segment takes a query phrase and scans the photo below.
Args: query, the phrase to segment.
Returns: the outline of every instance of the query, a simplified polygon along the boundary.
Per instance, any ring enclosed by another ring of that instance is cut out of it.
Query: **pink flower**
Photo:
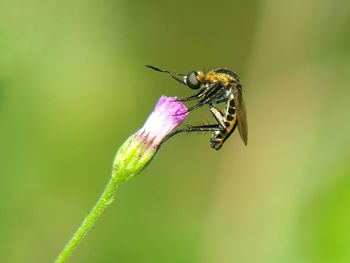
[[[141,129],[126,140],[118,150],[113,162],[112,176],[104,191],[94,207],[84,220],[81,225],[56,259],[55,263],[63,263],[71,255],[75,248],[85,236],[96,221],[102,214],[107,207],[113,202],[116,191],[120,184],[130,179],[135,175],[142,171],[150,162],[157,152],[160,146],[176,129],[184,120],[188,114],[187,108],[180,102],[176,101],[176,98],[171,98],[162,96],[144,125]]]
[[[157,152],[160,146],[176,129],[184,121],[188,114],[188,111],[186,107],[182,102],[176,101],[176,97],[168,97],[162,96],[159,100],[154,109],[146,121],[142,128],[133,135],[129,137],[119,149],[115,157],[113,164],[113,176],[118,175],[117,181],[127,181],[149,164]]]
[[[140,139],[153,148],[158,148],[165,138],[171,134],[184,121],[188,114],[186,106],[182,102],[176,101],[176,97],[170,97],[162,96],[159,100],[150,116],[149,116],[144,125],[136,134]]]

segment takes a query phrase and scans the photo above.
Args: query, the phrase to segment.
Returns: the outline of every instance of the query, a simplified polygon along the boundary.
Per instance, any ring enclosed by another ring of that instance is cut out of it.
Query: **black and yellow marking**
[[[210,138],[211,146],[211,147],[215,149],[215,150],[219,150],[225,142],[233,132],[237,126],[237,118],[233,101],[232,97],[231,100],[227,102],[227,108],[226,106],[225,116],[223,120],[224,125],[225,125],[224,129],[223,129],[219,131],[215,131],[212,135],[211,140]]]
[[[164,70],[151,66],[146,66],[154,70],[170,74],[174,79],[194,90],[199,90],[196,94],[189,97],[178,98],[177,100],[185,102],[186,101],[199,100],[196,104],[188,108],[188,112],[189,112],[206,104],[208,105],[217,123],[217,124],[204,125],[194,126],[190,125],[183,129],[179,129],[169,136],[182,132],[201,132],[212,131],[213,133],[210,140],[211,147],[218,151],[237,127],[241,138],[245,145],[247,144],[248,136],[248,129],[246,117],[246,111],[242,93],[242,88],[238,75],[232,71],[221,68],[212,70],[207,72],[199,71],[191,71],[186,74],[182,74],[175,72]],[[223,114],[216,106],[216,105],[224,102],[226,102],[226,108]]]

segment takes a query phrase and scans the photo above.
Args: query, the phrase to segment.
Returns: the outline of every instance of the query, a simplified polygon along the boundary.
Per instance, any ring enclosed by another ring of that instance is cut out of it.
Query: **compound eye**
[[[189,88],[194,89],[199,89],[201,84],[197,77],[198,75],[199,74],[195,71],[192,71],[187,74],[186,80],[186,84]]]

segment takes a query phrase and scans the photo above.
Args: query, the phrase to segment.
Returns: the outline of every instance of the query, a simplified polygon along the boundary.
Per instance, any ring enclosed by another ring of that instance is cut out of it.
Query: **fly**
[[[218,124],[193,126],[192,125],[185,127],[187,128],[177,130],[174,134],[182,132],[209,131],[213,131],[210,140],[210,145],[214,150],[219,150],[237,127],[241,138],[245,145],[247,145],[248,135],[248,129],[246,115],[246,110],[242,93],[242,87],[238,75],[231,71],[226,69],[217,69],[206,72],[200,71],[191,71],[186,74],[168,71],[147,65],[150,68],[157,71],[167,73],[178,82],[194,90],[199,90],[196,94],[188,97],[178,98],[178,101],[187,102],[185,101],[199,100],[194,106],[188,108],[189,112],[208,103],[211,112]],[[216,106],[221,103],[226,103],[225,112],[220,111]]]

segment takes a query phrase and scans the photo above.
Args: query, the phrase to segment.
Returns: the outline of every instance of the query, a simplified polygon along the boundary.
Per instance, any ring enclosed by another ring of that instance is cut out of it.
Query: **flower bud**
[[[167,138],[184,121],[188,114],[186,106],[182,102],[176,101],[176,98],[162,96],[158,102],[142,128],[133,135],[127,139],[117,152],[113,164],[113,175],[118,175],[118,180],[123,181],[130,179],[134,175],[140,172],[152,159],[161,145]]]

